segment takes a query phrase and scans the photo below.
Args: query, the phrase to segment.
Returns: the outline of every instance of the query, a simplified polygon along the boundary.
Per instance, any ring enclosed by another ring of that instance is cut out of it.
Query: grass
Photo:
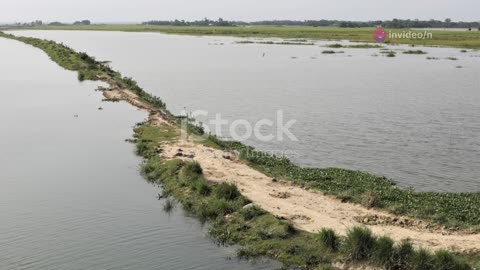
[[[358,42],[374,42],[373,38],[374,28],[347,28],[325,27],[269,26],[229,27],[198,27],[158,26],[136,25],[92,25],[88,26],[46,26],[20,29],[59,30],[79,30],[102,31],[150,32],[157,32],[169,34],[212,36],[258,37],[263,38],[307,39],[340,40],[348,40]],[[464,48],[480,48],[480,31],[461,31],[439,30],[427,30],[433,34],[433,39],[387,39],[385,43],[396,44],[408,44],[432,46],[437,45]],[[423,33],[425,30],[408,30],[417,33]],[[396,29],[386,29],[388,33],[399,31]]]
[[[320,232],[319,234],[320,240],[324,247],[331,251],[337,251],[339,247],[340,243],[339,242],[339,237],[338,237],[333,229],[323,228]]]

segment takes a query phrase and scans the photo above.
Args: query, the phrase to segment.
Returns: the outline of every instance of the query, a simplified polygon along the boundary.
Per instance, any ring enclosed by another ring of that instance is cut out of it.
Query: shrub
[[[199,207],[198,212],[199,217],[204,220],[217,218],[219,216],[223,216],[227,214],[229,214],[235,211],[236,210],[236,206],[235,205],[230,203],[223,199],[213,198],[215,197],[210,197],[207,201],[202,203]]]
[[[413,270],[435,270],[434,259],[431,253],[424,249],[420,249],[413,255],[412,259],[411,268]]]
[[[374,263],[382,266],[388,268],[391,264],[392,259],[394,252],[394,242],[391,238],[384,236],[382,237],[381,237],[376,241],[372,256]]]
[[[466,270],[471,268],[469,267],[463,263],[458,261],[455,257],[454,255],[447,251],[443,250],[436,252],[434,258],[434,263],[435,267],[433,267],[437,270]]]
[[[82,82],[83,81],[85,80],[85,74],[82,72],[78,72],[78,80]]]
[[[237,188],[235,184],[231,183],[222,183],[217,186],[216,186],[214,190],[214,194],[217,198],[224,199],[228,201],[232,201],[236,199],[241,196],[241,195]]]
[[[348,231],[345,241],[344,247],[348,257],[350,260],[357,261],[365,260],[369,258],[371,254],[375,244],[375,239],[371,232],[368,228],[364,227],[354,227]]]
[[[195,161],[193,162],[189,162],[185,164],[184,169],[185,172],[189,172],[200,175],[204,172],[203,171],[199,163]]]
[[[243,218],[248,221],[260,216],[261,216],[267,213],[262,209],[255,206],[251,207],[244,208],[239,211]]]
[[[414,254],[414,250],[412,245],[410,241],[402,241],[395,249],[395,251],[393,255],[393,261],[391,267],[388,269],[403,270],[411,269],[410,262],[410,261]]]
[[[208,196],[210,195],[212,190],[211,188],[205,181],[201,180],[198,180],[194,182],[192,187],[194,191],[196,191],[199,195],[204,196]]]
[[[331,229],[324,228],[319,232],[321,242],[324,246],[325,247],[332,251],[334,251],[338,250],[339,245],[339,241],[338,237],[335,232],[335,231]]]

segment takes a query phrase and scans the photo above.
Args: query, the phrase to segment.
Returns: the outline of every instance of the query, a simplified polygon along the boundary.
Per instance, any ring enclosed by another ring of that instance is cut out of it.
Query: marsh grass
[[[348,231],[345,239],[344,246],[344,251],[348,259],[355,261],[364,261],[370,258],[372,254],[375,244],[376,239],[368,228],[362,227],[354,227]]]
[[[320,240],[324,247],[333,252],[337,251],[340,245],[340,240],[333,229],[323,228],[322,229],[319,233]]]

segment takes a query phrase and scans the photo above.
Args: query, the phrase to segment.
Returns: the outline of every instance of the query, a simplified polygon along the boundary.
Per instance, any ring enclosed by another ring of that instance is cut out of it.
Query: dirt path
[[[480,234],[465,234],[443,231],[422,226],[422,222],[402,217],[397,217],[381,211],[367,209],[359,205],[344,203],[333,197],[324,195],[321,192],[303,189],[286,181],[277,181],[253,169],[235,158],[232,154],[189,142],[179,142],[164,146],[163,158],[169,159],[178,158],[179,153],[188,156],[194,156],[193,158],[179,157],[184,159],[197,161],[203,167],[205,176],[211,181],[218,182],[226,181],[235,183],[243,194],[260,207],[273,214],[290,220],[299,228],[311,232],[316,232],[323,228],[334,228],[337,232],[344,234],[348,228],[364,223],[369,224],[376,219],[378,224],[374,225],[367,225],[376,235],[387,235],[398,241],[410,238],[415,245],[435,249],[448,249],[454,251],[480,251]],[[384,220],[396,220],[395,225],[387,224],[380,224]]]

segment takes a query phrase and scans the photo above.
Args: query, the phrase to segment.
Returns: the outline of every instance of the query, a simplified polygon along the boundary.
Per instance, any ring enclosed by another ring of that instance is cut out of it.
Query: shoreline
[[[352,227],[363,224],[351,218],[356,213],[360,221],[374,217],[386,217],[390,215],[373,206],[369,209],[349,201],[343,202],[334,194],[326,195],[320,190],[316,190],[312,187],[304,188],[305,181],[295,181],[282,177],[276,178],[265,171],[266,167],[234,155],[226,149],[244,146],[226,147],[232,142],[222,142],[215,138],[210,138],[215,147],[209,147],[191,140],[186,142],[176,142],[179,129],[178,124],[179,118],[170,114],[159,98],[147,94],[131,78],[122,78],[120,74],[112,70],[85,54],[79,54],[79,61],[85,61],[85,69],[76,69],[79,73],[79,78],[104,81],[111,86],[107,89],[101,89],[107,100],[117,101],[123,100],[140,109],[144,110],[149,114],[148,121],[136,129],[137,152],[146,159],[146,165],[150,164],[153,171],[149,173],[144,172],[151,181],[161,182],[177,191],[172,192],[182,203],[186,201],[184,197],[192,192],[189,186],[181,186],[157,175],[151,175],[152,172],[165,173],[167,163],[173,163],[183,168],[191,164],[200,164],[195,176],[206,181],[211,190],[216,190],[227,175],[231,178],[240,178],[241,180],[230,179],[240,188],[240,194],[234,199],[252,201],[261,208],[271,213],[270,219],[281,225],[290,224],[310,234],[305,236],[300,232],[300,236],[309,238],[317,231],[328,226],[339,230],[341,235],[348,234]],[[473,231],[468,235],[464,229],[450,231],[439,227],[424,228],[425,231],[401,228],[400,224],[390,225],[368,225],[368,219],[365,225],[373,229],[374,233],[381,235],[388,234],[397,241],[401,241],[403,236],[413,236],[420,246],[441,249],[449,248],[448,244],[452,241],[459,245],[453,251],[468,251],[475,255],[480,250],[480,233]],[[225,223],[214,226],[218,231],[228,225],[229,217],[242,212],[245,206],[235,205],[230,209],[207,219],[214,223],[221,218]],[[52,42],[29,38],[20,38],[6,35],[7,37],[32,45],[36,42],[46,42],[48,48],[58,48],[73,51],[68,47]],[[183,179],[182,171],[172,169],[170,177]],[[72,70],[68,64],[56,61],[55,55],[51,53],[50,57],[63,67]],[[197,195],[201,204],[211,197]],[[287,228],[286,235],[294,237],[295,232]],[[289,264],[295,264],[288,257],[280,261]],[[188,126],[193,133],[200,132],[193,126]],[[293,198],[309,198],[300,203]],[[233,166],[236,174],[229,174]],[[344,215],[334,216],[338,212],[344,212]],[[376,228],[388,227],[391,231]],[[96,65],[93,69],[87,64]],[[399,216],[404,223],[406,218]],[[248,222],[242,219],[242,225]],[[316,209],[317,205],[325,208]],[[432,229],[437,232],[427,232]],[[183,152],[188,151],[187,157]],[[280,205],[281,209],[274,209]],[[146,135],[145,130],[150,131]]]

